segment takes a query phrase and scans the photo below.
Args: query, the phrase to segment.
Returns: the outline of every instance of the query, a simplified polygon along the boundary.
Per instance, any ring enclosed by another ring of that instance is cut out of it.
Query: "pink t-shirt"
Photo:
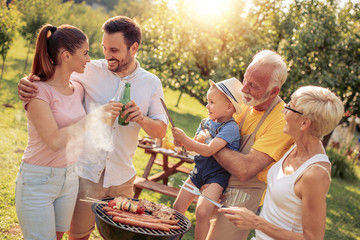
[[[49,104],[55,119],[59,128],[62,128],[70,125],[76,122],[86,115],[82,102],[84,95],[84,90],[81,84],[72,80],[71,82],[74,87],[74,91],[72,95],[64,95],[55,90],[55,89],[44,82],[36,82],[35,84],[38,86],[39,92],[35,98],[43,100]],[[40,136],[31,120],[28,117],[28,144],[22,159],[25,162],[30,164],[44,166],[58,168],[63,168],[72,165],[77,160],[73,150],[73,144],[69,144],[65,147],[55,152],[51,150]],[[24,105],[25,111],[27,108],[27,104],[30,102],[25,102]]]

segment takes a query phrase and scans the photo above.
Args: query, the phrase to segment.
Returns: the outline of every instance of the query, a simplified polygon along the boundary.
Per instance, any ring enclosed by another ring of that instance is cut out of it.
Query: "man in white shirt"
[[[99,60],[94,60],[87,64],[83,74],[73,74],[70,79],[79,81],[85,89],[85,108],[88,113],[97,107],[113,100],[119,100],[124,88],[125,82],[129,82],[131,86],[131,101],[127,104],[122,116],[129,115],[126,121],[130,122],[128,126],[120,126],[116,121],[110,126],[97,122],[93,124],[85,137],[84,144],[78,162],[78,171],[80,179],[80,184],[78,198],[73,217],[69,234],[71,240],[87,240],[95,227],[95,217],[91,210],[91,204],[83,202],[78,200],[88,197],[99,199],[107,197],[114,197],[119,196],[132,197],[135,171],[132,161],[137,145],[138,134],[141,127],[149,135],[155,138],[162,138],[166,135],[167,120],[159,98],[163,98],[163,92],[161,82],[159,78],[141,68],[139,63],[135,58],[141,39],[141,30],[137,23],[126,17],[115,17],[106,21],[102,28],[104,32],[102,42],[105,59]],[[33,96],[31,89],[36,87],[26,79],[21,79],[18,87],[20,99],[24,100]]]

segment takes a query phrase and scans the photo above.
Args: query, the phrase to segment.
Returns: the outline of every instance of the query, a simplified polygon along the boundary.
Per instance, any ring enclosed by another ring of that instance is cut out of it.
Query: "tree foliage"
[[[139,52],[139,57],[146,69],[150,69],[161,78],[165,86],[188,94],[199,100],[202,104],[206,105],[206,93],[208,86],[208,79],[218,81],[231,77],[242,79],[247,66],[256,52],[262,49],[271,49],[280,53],[286,60],[289,70],[288,79],[281,91],[282,96],[286,101],[298,87],[306,85],[318,85],[329,88],[337,93],[343,101],[347,115],[359,115],[360,100],[358,91],[360,82],[359,63],[360,52],[359,43],[359,3],[348,2],[341,8],[338,1],[330,0],[295,1],[259,0],[252,1],[228,0],[221,1],[224,9],[221,16],[213,15],[197,15],[194,5],[196,1],[178,0],[176,6],[171,8],[167,1],[162,1],[153,17],[142,22],[144,40]],[[245,11],[247,3],[249,11]]]
[[[66,6],[62,6],[60,15],[59,13],[54,21],[54,24],[59,25],[66,23],[77,27],[81,29],[87,36],[89,41],[90,47],[90,51],[89,53],[91,57],[97,59],[103,57],[101,41],[102,37],[102,33],[101,28],[104,22],[108,19],[108,15],[106,14],[104,9],[100,8],[94,10],[88,5],[84,2],[79,4],[75,4],[72,2],[68,2]]]
[[[6,57],[12,43],[15,37],[15,35],[17,31],[21,24],[20,20],[19,19],[19,13],[16,8],[15,6],[7,6],[5,2],[1,0],[0,5],[0,54],[2,59],[2,63],[0,79],[1,80],[3,76]]]
[[[334,1],[325,2],[321,1],[304,1],[291,4],[290,11],[282,25],[283,33],[284,37],[280,45],[279,50],[287,57],[289,68],[289,75],[284,87],[283,92],[284,96],[290,96],[291,92],[303,85],[316,85],[326,87],[337,93],[343,100],[347,116],[354,115],[359,115],[360,98],[359,100],[360,78],[359,63],[360,59],[359,16],[360,16],[359,5],[348,2],[342,10]]]
[[[46,23],[51,21],[52,17],[58,15],[56,14],[60,6],[62,0],[34,0],[30,1],[16,1],[17,7],[21,14],[21,19],[25,24],[20,30],[20,34],[27,40],[32,44],[35,42],[37,33],[39,28]]]
[[[144,31],[144,42],[139,55],[142,62],[156,74],[160,76],[166,87],[178,90],[194,97],[205,105],[209,79],[216,81],[222,80],[232,77],[242,79],[247,65],[256,51],[265,48],[277,50],[279,39],[276,28],[279,24],[279,11],[282,1],[267,1],[255,2],[251,11],[246,15],[245,9],[247,1],[229,0],[222,1],[222,15],[197,15],[194,1],[178,0],[175,9],[169,9],[167,2],[157,5],[160,9],[158,13],[150,19],[142,24]]]
[[[118,0],[116,5],[114,7],[113,11],[109,12],[111,16],[123,15],[128,17],[133,18],[139,19],[139,21],[143,21],[157,15],[156,11],[157,9],[157,1],[153,0]]]
[[[153,72],[161,78],[165,87],[180,91],[179,100],[182,93],[187,93],[205,105],[209,79],[218,81],[233,77],[242,80],[247,66],[256,52],[262,49],[271,49],[281,53],[288,65],[288,79],[281,91],[281,95],[286,101],[298,87],[306,85],[318,85],[329,88],[337,93],[343,101],[347,115],[359,115],[360,102],[359,98],[360,76],[359,70],[360,40],[359,36],[360,24],[359,2],[349,1],[340,6],[340,0],[251,0],[223,0],[216,12],[199,14],[198,0],[111,0],[104,7],[111,12],[110,16],[125,15],[135,18],[141,25],[143,33],[143,40],[138,53],[138,58],[144,68]],[[37,31],[46,21],[59,25],[65,23],[79,27],[88,35],[93,56],[98,57],[102,56],[100,27],[108,17],[104,8],[95,10],[87,5],[70,2],[63,3],[59,0],[41,0],[25,1],[17,0],[17,6],[22,14],[20,19],[25,25],[19,30],[23,37],[29,41],[29,47],[33,46]],[[105,3],[103,0],[87,0],[92,3]],[[204,4],[212,4],[210,0]]]
[[[224,1],[223,4],[227,4],[234,3],[237,8],[235,11],[229,11],[227,18],[209,18],[207,22],[202,21],[201,16],[196,16],[191,2],[178,0],[176,9],[169,9],[166,3],[159,4],[158,14],[142,24],[144,31],[144,37],[143,46],[139,54],[139,59],[145,63],[146,67],[152,69],[154,73],[160,76],[166,87],[173,89],[177,89],[194,97],[205,105],[209,79],[218,80],[234,76],[239,78],[244,72],[248,55],[239,55],[240,52],[246,53],[255,45],[255,41],[242,42],[242,46],[236,47],[239,38],[248,38],[252,40],[251,36],[251,30],[245,20],[240,17],[236,19],[235,12],[241,13],[242,9],[241,1]]]
[[[118,2],[118,0],[84,0],[79,0],[75,2],[85,2],[91,6],[97,5],[102,6],[108,11],[112,11],[114,8],[114,7]]]
[[[21,13],[20,18],[24,25],[19,31],[22,36],[27,40],[28,44],[28,50],[27,57],[25,61],[25,65],[23,73],[27,68],[28,58],[30,50],[33,48],[36,38],[38,31],[43,24],[47,23],[51,23],[52,19],[57,16],[57,12],[61,7],[61,0],[33,0],[29,1],[23,0],[19,0],[15,2],[15,3],[20,13]]]

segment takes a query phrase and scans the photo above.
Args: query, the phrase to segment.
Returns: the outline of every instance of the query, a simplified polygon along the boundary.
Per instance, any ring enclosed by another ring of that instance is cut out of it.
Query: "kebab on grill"
[[[124,197],[117,197],[113,200],[116,202],[116,208],[122,210],[135,213],[142,213],[143,209],[147,212],[154,216],[155,216],[161,219],[170,220],[174,220],[175,218],[176,211],[175,210],[163,205],[151,202],[145,199],[140,199],[137,201],[132,200]],[[130,210],[128,210],[129,208],[129,204],[124,205],[124,201],[126,203],[131,203],[133,207],[132,209],[130,205]],[[137,208],[134,207],[137,206]],[[136,211],[134,210],[137,209]],[[140,209],[142,210],[137,210]]]
[[[123,211],[140,214],[144,214],[145,210],[144,207],[140,206],[140,205],[133,201],[130,201],[126,198],[117,198],[119,199],[111,200],[107,203],[109,207],[118,209]]]
[[[108,206],[114,208],[125,211],[133,213],[142,214],[146,211],[152,215],[161,219],[168,220],[174,220],[175,218],[176,211],[175,210],[163,205],[151,202],[145,199],[141,199],[137,201],[132,200],[124,197],[118,197],[113,200],[108,201]]]

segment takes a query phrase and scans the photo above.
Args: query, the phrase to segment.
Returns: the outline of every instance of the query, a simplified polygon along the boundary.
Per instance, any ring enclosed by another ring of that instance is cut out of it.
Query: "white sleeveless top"
[[[324,154],[318,154],[313,156],[304,163],[291,175],[284,175],[283,168],[282,169],[283,162],[290,153],[295,147],[294,145],[279,161],[270,168],[267,175],[267,191],[265,196],[263,208],[260,215],[262,217],[269,222],[281,228],[295,232],[302,233],[302,200],[297,197],[294,191],[294,184],[303,174],[310,165],[319,162],[326,162],[330,164],[328,157]],[[256,240],[267,240],[272,238],[264,234],[264,233],[256,229]]]

